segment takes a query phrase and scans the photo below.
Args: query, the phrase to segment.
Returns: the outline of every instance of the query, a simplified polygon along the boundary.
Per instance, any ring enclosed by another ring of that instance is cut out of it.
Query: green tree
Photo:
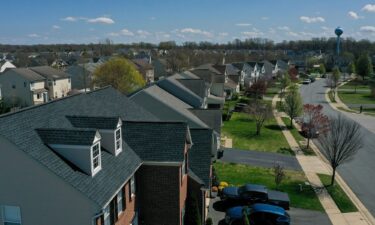
[[[201,218],[198,202],[197,198],[195,193],[194,192],[190,194],[192,195],[188,197],[185,209],[186,209],[185,216],[185,224],[194,225],[202,225]]]
[[[145,85],[145,81],[143,77],[136,69],[133,64],[126,59],[119,57],[111,59],[96,69],[94,72],[93,82],[94,86],[98,86],[101,87],[109,85],[124,93],[129,93],[134,91],[144,86]]]
[[[301,115],[303,107],[302,103],[302,99],[298,91],[296,91],[292,89],[294,91],[291,91],[287,94],[285,98],[285,102],[284,107],[285,111],[290,118],[290,127],[294,126],[293,125],[292,121],[298,116]]]
[[[366,76],[370,76],[373,72],[373,68],[372,63],[368,54],[362,54],[358,59],[356,64],[356,68],[358,75],[360,75],[363,79],[364,81]]]
[[[289,75],[287,72],[282,78],[281,76],[280,82],[281,96],[285,95],[284,94],[285,89],[291,84],[291,80]]]
[[[326,69],[324,64],[320,64],[319,71],[320,74],[322,75],[326,73]]]
[[[348,66],[348,71],[349,75],[355,74],[356,72],[356,67],[354,62],[351,62]]]

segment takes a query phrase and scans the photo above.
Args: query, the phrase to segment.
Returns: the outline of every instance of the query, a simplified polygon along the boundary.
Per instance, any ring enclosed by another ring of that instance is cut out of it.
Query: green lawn
[[[342,213],[353,212],[359,211],[347,196],[340,186],[335,182],[334,186],[330,186],[326,187],[328,192],[331,196]],[[325,186],[329,185],[331,180],[331,176],[330,175],[318,174],[319,177],[322,182]]]
[[[262,168],[237,164],[227,163],[222,163],[218,162],[214,164],[215,170],[219,180],[228,182],[231,185],[239,186],[247,183],[260,184],[265,185],[270,189],[275,189],[274,176],[272,169]],[[285,170],[286,174],[285,178],[282,182],[279,189],[281,191],[287,192],[289,195],[291,203],[291,207],[294,207],[308,209],[321,211],[325,211],[324,210],[311,186],[304,186],[301,192],[299,185],[304,184],[307,180],[303,172],[294,171],[290,170]]]
[[[253,150],[270,152],[274,152],[292,155],[294,154],[281,131],[280,127],[277,124],[276,120],[273,118],[264,125],[259,136],[255,136],[256,130],[255,122],[250,119],[250,116],[244,113],[233,113],[232,117],[230,121],[224,121],[224,125],[222,128],[222,133],[226,136],[233,139],[233,147],[236,148],[246,150]]]
[[[307,149],[306,146],[301,144],[300,142],[303,141],[307,141],[300,133],[294,125],[291,128],[290,125],[290,118],[288,117],[282,117],[283,122],[287,125],[288,130],[292,133],[292,135],[299,145],[305,156],[306,155],[316,155],[314,151],[311,148]]]
[[[339,87],[339,89],[352,89],[354,92],[355,88],[358,90],[369,90],[369,86],[366,84],[365,84],[361,81],[351,81],[349,82],[344,85]],[[355,85],[357,82],[357,86]]]
[[[346,104],[375,104],[375,98],[372,97],[370,93],[357,93],[342,91],[338,91],[338,95],[342,102]]]

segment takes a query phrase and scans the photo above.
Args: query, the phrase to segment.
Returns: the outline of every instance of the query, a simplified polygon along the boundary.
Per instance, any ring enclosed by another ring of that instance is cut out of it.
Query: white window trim
[[[130,179],[130,185],[131,197],[134,197],[136,193],[136,186],[134,174]]]
[[[95,143],[91,146],[91,164],[92,176],[93,176],[98,172],[101,170],[101,150],[100,141],[99,141]],[[95,169],[94,166],[94,157],[93,152],[94,146],[96,146],[97,144],[99,149],[98,160],[98,165]]]
[[[116,196],[117,206],[119,206],[120,203],[122,205],[122,209],[120,211],[119,208],[120,207],[117,207],[117,211],[118,215],[119,215],[124,212],[124,203],[123,205],[124,193],[122,187],[119,192],[118,192]],[[119,197],[120,193],[122,197],[121,196],[121,200]]]
[[[21,210],[19,206],[15,206],[5,205],[1,206],[0,204],[0,213],[2,220],[2,221],[5,225],[5,222],[18,224],[22,224],[22,219]],[[19,211],[19,220],[17,221],[13,221],[5,220],[5,207],[17,207]]]
[[[103,210],[103,224],[105,225],[109,225],[110,223],[110,212],[109,203]],[[109,223],[108,224],[105,222],[107,218],[109,219]]]
[[[119,128],[115,130],[114,135],[114,143],[116,155],[120,153],[122,150],[122,131],[120,126]],[[117,144],[116,143],[118,140],[116,136],[116,132],[119,131],[120,131],[120,140],[119,138],[120,143],[119,148],[117,148]]]

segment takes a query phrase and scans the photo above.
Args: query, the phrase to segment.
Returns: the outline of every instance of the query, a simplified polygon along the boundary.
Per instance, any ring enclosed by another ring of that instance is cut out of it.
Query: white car
[[[306,79],[301,83],[306,84],[310,84],[311,82],[311,80],[310,79]]]

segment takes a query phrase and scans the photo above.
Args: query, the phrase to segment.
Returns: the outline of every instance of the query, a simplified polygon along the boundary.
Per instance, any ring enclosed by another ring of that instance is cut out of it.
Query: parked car
[[[302,83],[305,84],[310,84],[311,82],[311,80],[309,79],[305,79],[305,81],[304,79]]]
[[[242,112],[247,105],[246,103],[236,103],[234,108],[234,112]]]
[[[257,203],[250,207],[246,207],[240,206],[234,207],[227,210],[225,218],[225,222],[229,225],[244,225],[244,216],[247,215],[250,225],[290,225],[290,217],[288,213],[284,209],[280,207],[267,204]]]
[[[310,76],[309,78],[311,82],[311,83],[315,82],[316,78],[314,76]]]
[[[225,201],[225,200],[234,202],[236,204],[241,205],[245,205],[255,203],[265,203],[274,205],[279,206],[287,210],[289,209],[290,202],[289,197],[287,193],[277,191],[269,190],[263,185],[249,184],[239,187],[227,187],[223,189],[221,195],[221,199]]]

